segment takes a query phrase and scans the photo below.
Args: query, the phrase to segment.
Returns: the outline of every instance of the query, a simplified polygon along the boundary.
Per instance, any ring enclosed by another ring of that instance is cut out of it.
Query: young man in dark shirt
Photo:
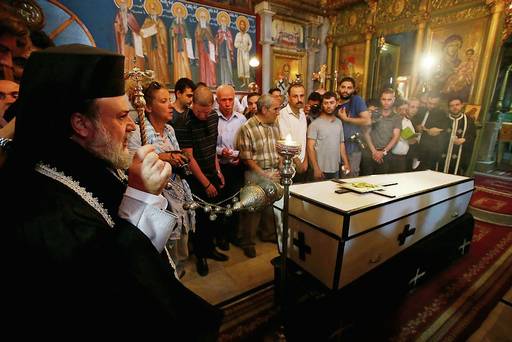
[[[170,122],[172,126],[182,117],[186,114],[192,103],[193,93],[196,88],[196,86],[193,81],[187,78],[180,78],[175,85],[175,96],[176,98],[172,105],[173,105],[173,116]]]

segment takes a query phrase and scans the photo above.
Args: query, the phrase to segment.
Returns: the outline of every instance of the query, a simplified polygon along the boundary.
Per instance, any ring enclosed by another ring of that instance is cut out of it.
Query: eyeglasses
[[[20,93],[16,91],[8,93],[2,92],[0,90],[0,100],[4,100],[8,97],[6,96],[11,96],[12,98],[17,99],[19,94]]]

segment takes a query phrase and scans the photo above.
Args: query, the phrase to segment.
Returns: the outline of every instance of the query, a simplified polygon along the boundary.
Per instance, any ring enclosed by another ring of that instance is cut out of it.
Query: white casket
[[[412,245],[461,216],[465,213],[474,188],[474,182],[472,178],[431,171],[368,176],[342,180],[346,182],[365,182],[373,184],[397,184],[384,187],[381,195],[374,193],[359,193],[353,192],[335,193],[342,185],[333,181],[326,181],[294,185],[290,186],[288,258],[331,289],[340,289]],[[273,204],[279,232],[282,224],[282,214],[283,200]]]

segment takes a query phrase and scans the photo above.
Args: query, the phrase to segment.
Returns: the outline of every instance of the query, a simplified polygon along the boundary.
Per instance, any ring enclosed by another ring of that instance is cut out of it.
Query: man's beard
[[[347,94],[349,95],[342,93],[340,93],[340,97],[344,100],[346,100],[351,99],[349,98],[353,95],[351,94]]]
[[[91,142],[86,148],[99,158],[108,162],[113,168],[125,170],[128,169],[132,162],[133,154],[124,146],[124,142],[115,142],[112,137],[101,123],[95,123],[97,133],[95,141]]]

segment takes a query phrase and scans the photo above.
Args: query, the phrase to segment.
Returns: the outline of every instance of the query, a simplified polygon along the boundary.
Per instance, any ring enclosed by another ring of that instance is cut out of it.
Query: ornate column
[[[500,20],[505,7],[505,4],[503,0],[486,0],[486,4],[490,8],[491,16],[491,20],[488,34],[483,56],[482,57],[482,64],[476,84],[475,96],[474,97],[473,102],[477,104],[482,104],[484,93],[487,88],[487,81],[489,74],[491,62],[494,53],[501,42],[501,32],[497,33],[500,26]]]
[[[328,35],[326,38],[325,42],[327,47],[327,70],[326,75],[330,76],[332,73],[332,66],[333,44],[334,40],[332,36],[333,35]],[[325,86],[326,90],[331,88],[331,78],[327,77]]]
[[[340,49],[337,43],[336,45],[335,43],[333,51],[333,56],[332,71],[330,79],[331,81],[331,88],[329,88],[329,90],[336,91],[337,85],[335,82],[339,82],[341,80],[338,78],[336,78],[335,73],[337,72],[339,78],[339,71],[341,70],[338,70],[339,66],[339,59]]]
[[[372,39],[375,32],[375,23],[377,8],[377,0],[367,0],[368,7],[369,13],[366,19],[365,46],[365,51],[364,70],[363,81],[361,92],[364,98],[370,98],[370,93],[371,87],[369,84],[370,75],[372,75],[372,81],[374,76],[373,73],[373,69],[370,65],[371,55]]]
[[[271,48],[273,42],[271,28],[272,30],[272,18],[275,13],[270,10],[270,5],[268,1],[263,1],[255,6],[255,12],[260,16],[261,38],[260,43],[262,46],[262,59],[261,63],[262,69],[262,82],[261,87],[262,93],[267,93],[271,86],[272,81],[271,79],[272,71]]]
[[[333,53],[334,41],[333,34],[336,29],[336,16],[330,16],[329,19],[330,25],[329,34],[326,38],[327,54],[327,74],[326,87],[325,85],[326,90],[332,89],[333,66]]]
[[[501,32],[498,32],[502,22],[502,16],[506,3],[502,0],[486,0],[486,3],[491,13],[491,20],[486,43],[483,52],[481,69],[478,76],[473,103],[482,105],[481,117],[480,122],[483,124],[482,129],[478,130],[470,165],[467,173],[472,174],[474,169],[485,171],[493,167],[495,162],[494,157],[494,142],[496,141],[499,128],[499,123],[488,121],[488,110],[495,84],[497,63],[501,46]]]
[[[317,26],[313,23],[308,23],[308,29],[309,35],[306,41],[307,57],[307,70],[305,78],[307,81],[305,85],[306,89],[306,94],[310,93],[315,90],[313,88],[314,84],[313,80],[311,76],[314,71],[315,73],[315,65],[316,55],[319,51],[318,44],[319,46],[318,30]]]
[[[419,88],[419,83],[421,70],[422,54],[424,46],[424,42],[427,23],[430,18],[430,13],[426,9],[423,13],[413,19],[418,22],[418,28],[416,40],[412,71],[410,83],[411,86],[410,93],[412,96],[416,96],[416,93]]]
[[[363,83],[364,84],[360,85],[361,89],[361,94],[366,98],[370,97],[368,83],[370,71],[370,62],[371,46],[371,42],[375,29],[373,25],[367,26],[365,37],[365,53],[364,66]]]
[[[325,43],[327,36],[329,32],[329,20],[325,17],[324,20],[322,24],[319,29],[319,38],[320,44],[318,56],[318,60],[315,63],[314,71],[319,70],[321,65],[326,64],[327,60],[327,48]]]

